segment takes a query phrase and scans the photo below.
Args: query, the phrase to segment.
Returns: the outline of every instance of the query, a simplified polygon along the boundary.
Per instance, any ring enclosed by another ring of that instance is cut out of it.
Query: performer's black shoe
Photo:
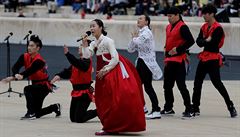
[[[194,117],[194,113],[193,113],[189,111],[186,111],[182,113],[182,117],[189,118],[190,118]]]
[[[166,115],[171,115],[175,114],[174,110],[173,109],[169,110],[163,109],[161,112],[161,114]]]
[[[60,117],[61,115],[61,106],[58,102],[56,105],[55,103],[55,108],[54,112],[56,113],[56,117]]]
[[[233,118],[238,116],[236,115],[238,115],[236,110],[234,106],[232,104],[229,108],[230,116]]]
[[[35,113],[31,114],[27,114],[29,113],[25,114],[22,118],[21,116],[20,120],[32,120],[36,119],[36,117]]]
[[[200,111],[199,107],[194,107],[192,104],[192,109],[194,117],[195,116],[200,116]]]
[[[196,110],[193,112],[194,116],[200,116],[200,110]]]

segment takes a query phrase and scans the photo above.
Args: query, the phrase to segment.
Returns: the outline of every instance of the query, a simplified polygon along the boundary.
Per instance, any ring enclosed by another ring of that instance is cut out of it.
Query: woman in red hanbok
[[[95,89],[95,100],[98,116],[103,126],[102,130],[94,134],[96,135],[100,135],[115,134],[121,132],[135,132],[144,131],[146,127],[144,111],[142,109],[144,105],[143,92],[140,79],[136,70],[134,66],[127,59],[120,55],[118,53],[115,47],[114,42],[112,39],[106,36],[107,33],[104,29],[104,25],[102,21],[98,19],[94,19],[91,23],[90,27],[92,34],[96,39],[91,43],[88,49],[84,48],[89,54],[95,53],[97,57],[97,69]],[[87,45],[86,39],[84,39],[82,44],[86,47]]]

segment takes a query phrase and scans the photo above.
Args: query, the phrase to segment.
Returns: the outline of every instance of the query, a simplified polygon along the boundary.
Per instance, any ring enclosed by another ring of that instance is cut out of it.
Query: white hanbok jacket
[[[123,79],[128,78],[129,76],[126,70],[124,65],[123,64],[119,59],[119,56],[117,50],[116,51],[114,40],[106,36],[102,35],[101,35],[98,40],[96,38],[95,40],[91,42],[89,47],[84,48],[84,54],[87,54],[87,56],[92,56],[94,53],[94,49],[97,48],[96,53],[97,56],[102,56],[102,59],[107,62],[110,62],[102,68],[105,70],[107,70],[109,71],[115,67],[119,62],[122,73]],[[105,54],[108,53],[111,55],[111,59],[110,60],[104,57],[104,53]]]

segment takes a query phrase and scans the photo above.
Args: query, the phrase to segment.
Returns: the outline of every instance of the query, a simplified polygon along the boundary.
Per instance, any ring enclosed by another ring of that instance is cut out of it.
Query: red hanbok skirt
[[[143,108],[144,104],[143,91],[141,83],[140,78],[134,65],[125,58],[119,55],[119,59],[123,64],[129,76],[128,78],[123,79],[122,72],[120,66],[120,64],[116,65],[114,69],[107,73],[101,81],[96,77],[95,92],[95,100],[98,116],[103,126],[103,130],[107,132],[134,132],[143,131],[146,129],[146,125],[145,116]],[[97,72],[104,66],[109,63],[103,60],[101,55],[97,57]],[[104,54],[104,57],[108,59],[112,59],[111,58],[110,54]]]

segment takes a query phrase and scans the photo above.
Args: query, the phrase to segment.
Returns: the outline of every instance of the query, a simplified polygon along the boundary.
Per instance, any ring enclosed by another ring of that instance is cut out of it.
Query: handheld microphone
[[[22,39],[24,40],[28,38],[28,36],[32,34],[32,31],[30,30],[29,29],[28,34]]]
[[[8,36],[4,39],[4,41],[8,40],[13,34],[11,31]]]
[[[91,35],[91,31],[87,31],[85,35],[78,39],[77,38],[77,42],[78,42]]]

